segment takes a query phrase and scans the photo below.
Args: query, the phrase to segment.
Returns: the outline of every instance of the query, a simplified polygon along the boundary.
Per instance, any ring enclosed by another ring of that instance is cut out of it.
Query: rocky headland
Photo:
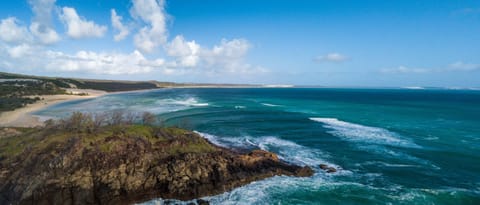
[[[169,199],[189,200],[222,193],[254,181],[278,175],[305,177],[311,176],[313,172],[310,167],[301,167],[283,162],[273,153],[261,150],[245,152],[226,149],[212,144],[196,133],[176,128],[164,128],[140,125],[106,126],[83,130],[48,126],[43,128],[24,128],[16,130],[5,130],[9,135],[0,140],[0,204],[129,204],[147,201],[159,197]]]

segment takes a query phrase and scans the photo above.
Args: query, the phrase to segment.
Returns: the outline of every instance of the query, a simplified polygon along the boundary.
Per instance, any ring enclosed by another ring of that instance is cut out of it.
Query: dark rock
[[[337,171],[334,167],[330,167],[327,169],[327,173],[333,173]]]
[[[333,173],[337,171],[336,168],[328,166],[329,165],[324,164],[321,164],[319,165],[320,169],[321,169],[327,172],[328,173]]]
[[[324,170],[328,169],[328,165],[324,164],[320,164],[319,167],[323,170]]]
[[[208,201],[201,199],[197,199],[196,201],[198,205],[209,205],[210,203]]]

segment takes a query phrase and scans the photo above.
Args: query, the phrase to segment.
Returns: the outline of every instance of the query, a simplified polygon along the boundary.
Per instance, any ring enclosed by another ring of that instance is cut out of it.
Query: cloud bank
[[[154,72],[166,75],[180,75],[199,74],[212,76],[226,74],[243,75],[265,73],[269,71],[261,66],[255,66],[246,62],[246,57],[252,46],[248,40],[242,38],[222,39],[216,44],[211,47],[201,45],[194,40],[188,40],[181,34],[175,36],[170,39],[167,27],[168,15],[165,10],[165,0],[132,0],[129,19],[117,14],[115,8],[110,9],[110,18],[114,42],[131,39],[136,49],[128,53],[115,51],[96,51],[81,49],[71,52],[54,49],[56,47],[61,47],[62,41],[76,42],[86,38],[101,38],[108,34],[107,26],[99,24],[79,14],[75,8],[67,6],[58,7],[55,0],[28,0],[34,14],[29,27],[15,17],[11,17],[0,20],[0,67],[12,70],[36,70],[82,73],[114,75],[127,74],[137,74]],[[65,26],[65,33],[58,33],[52,22],[54,17],[58,18]],[[52,16],[53,11],[57,7],[59,11],[58,16]],[[62,40],[63,35],[70,38]],[[133,38],[128,38],[131,33]]]
[[[248,40],[242,38],[222,39],[216,44],[211,47],[201,45],[194,40],[188,40],[181,34],[173,37],[169,40],[167,27],[168,15],[165,10],[165,0],[132,0],[129,19],[117,14],[115,8],[110,9],[110,18],[112,30],[112,37],[115,43],[126,39],[132,33],[132,43],[136,49],[130,52],[106,51],[95,51],[83,49],[71,52],[57,50],[52,46],[63,44],[62,35],[70,37],[64,41],[78,41],[85,38],[102,38],[109,32],[107,26],[99,24],[79,14],[75,8],[67,6],[60,7],[55,4],[55,0],[28,0],[34,15],[29,28],[14,17],[5,18],[0,21],[0,66],[12,70],[27,70],[38,69],[51,72],[103,74],[107,75],[138,74],[155,72],[165,75],[183,75],[196,74],[212,76],[226,74],[255,74],[269,72],[265,68],[245,63],[248,52],[252,47]],[[52,23],[53,19],[52,13],[55,8],[59,9],[57,18],[65,27],[65,33],[58,33]]]

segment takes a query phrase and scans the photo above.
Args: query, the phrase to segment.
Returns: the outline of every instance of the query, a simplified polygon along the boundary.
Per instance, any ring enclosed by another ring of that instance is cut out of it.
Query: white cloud
[[[188,41],[190,42],[184,40],[183,36],[176,36],[166,47],[167,56],[168,55],[172,57],[175,57],[177,61],[178,61],[180,66],[187,67],[193,67],[198,65],[200,57],[199,58],[200,46],[194,41]]]
[[[4,69],[15,70],[34,70],[39,69],[51,71],[80,73],[99,74],[108,74],[113,75],[146,73],[156,71],[167,74],[172,71],[166,67],[166,63],[164,59],[160,58],[149,60],[140,52],[136,50],[130,53],[103,52],[81,51],[71,54],[69,54],[59,51],[46,50],[44,47],[22,44],[17,46],[0,46],[0,64]]]
[[[30,26],[30,30],[35,37],[39,39],[41,43],[46,44],[51,44],[59,41],[60,39],[52,24],[52,12],[55,6],[55,0],[29,0],[34,16]]]
[[[389,68],[380,70],[380,72],[384,73],[393,74],[399,74],[416,73],[427,73],[432,71],[430,69],[420,68],[411,68],[403,66],[400,66],[396,68]]]
[[[133,0],[133,6],[130,11],[131,15],[135,18],[140,20],[147,24],[140,29],[138,33],[134,37],[134,43],[137,48],[145,52],[153,52],[157,47],[166,43],[167,39],[166,19],[166,15],[164,11],[164,0]]]
[[[57,42],[61,39],[60,38],[56,31],[48,27],[44,27],[40,24],[37,22],[33,22],[30,26],[30,30],[34,36],[38,38],[40,41],[41,42],[45,44],[52,44]]]
[[[13,58],[20,58],[23,56],[28,55],[32,53],[33,48],[28,44],[23,43],[23,44],[18,45],[10,48],[8,50],[9,55]]]
[[[480,64],[465,63],[461,61],[460,61],[450,64],[449,68],[447,68],[447,70],[454,71],[471,71],[480,70]]]
[[[75,72],[86,72],[98,74],[111,74],[115,75],[122,74],[148,73],[157,68],[163,68],[164,64],[165,64],[163,59],[147,60],[140,52],[135,50],[135,51],[129,54],[113,53],[100,53],[88,51],[79,51],[73,55],[65,54],[61,52],[53,52],[51,51],[47,52],[47,57],[52,60],[45,65],[47,69],[64,71]]]
[[[127,37],[130,31],[129,30],[121,21],[122,21],[122,17],[117,15],[116,11],[113,9],[111,9],[111,20],[113,28],[114,28],[120,32],[114,36],[114,40],[116,41],[120,41]]]
[[[0,39],[5,42],[10,43],[17,43],[26,41],[30,38],[29,35],[28,31],[25,26],[22,26],[18,25],[18,20],[14,17],[8,17],[10,18],[3,19],[1,20],[0,25]]]
[[[175,61],[170,63],[169,67],[180,69],[194,67],[199,69],[203,72],[207,72],[209,75],[231,73],[245,74],[264,73],[269,71],[264,68],[252,66],[252,65],[245,63],[245,58],[248,51],[251,47],[250,43],[244,39],[236,39],[230,40],[222,39],[219,45],[216,45],[211,48],[206,48],[202,47],[194,41],[186,41],[183,36],[177,36],[165,47],[167,55],[175,58]]]
[[[205,67],[210,68],[210,72],[221,73],[241,73],[245,74],[260,73],[267,72],[267,70],[263,68],[253,66],[244,62],[244,59],[248,51],[251,47],[250,43],[244,39],[236,39],[230,40],[222,39],[219,45],[215,45],[212,49],[202,49],[201,57],[205,62]]]
[[[50,71],[119,75],[119,74],[160,73],[165,75],[206,76],[217,78],[219,76],[233,76],[235,79],[268,72],[265,68],[246,63],[245,59],[249,50],[253,46],[245,39],[222,39],[218,44],[211,47],[203,47],[194,40],[186,40],[182,35],[178,35],[169,42],[167,38],[168,32],[166,28],[166,17],[163,0],[133,0],[133,6],[130,11],[131,15],[139,22],[144,24],[133,39],[137,49],[130,53],[108,52],[101,52],[81,50],[76,52],[66,53],[60,50],[55,51],[44,45],[55,42],[59,40],[58,34],[50,26],[51,17],[49,13],[54,6],[55,0],[31,0],[32,9],[35,13],[30,26],[30,31],[24,26],[19,25],[18,21],[13,17],[2,20],[0,24],[0,39],[7,43],[0,43],[0,67],[11,70],[31,70],[38,69]],[[63,7],[59,17],[66,26],[68,35],[74,39],[89,37],[101,37],[106,32],[107,28],[79,16],[74,8]],[[116,11],[111,9],[111,25],[119,32],[113,37],[117,41],[123,39],[130,33],[129,28],[123,24],[122,17],[117,15]],[[163,48],[166,55],[162,57],[145,56],[143,52],[150,52],[159,47]],[[33,36],[37,37],[35,42]]]
[[[98,25],[92,21],[89,21],[79,16],[74,8],[67,7],[63,7],[62,12],[60,18],[64,23],[67,27],[67,34],[71,37],[75,39],[85,38],[90,37],[102,37],[105,33],[107,31],[107,27],[102,25]]]
[[[349,58],[346,56],[339,53],[329,53],[326,55],[322,56],[318,56],[314,58],[314,61],[319,62],[338,62],[336,63],[347,61]]]

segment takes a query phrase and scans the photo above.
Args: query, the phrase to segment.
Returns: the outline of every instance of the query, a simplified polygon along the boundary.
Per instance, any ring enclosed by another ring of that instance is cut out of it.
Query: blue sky
[[[0,71],[41,75],[92,78],[189,82],[284,84],[338,86],[417,86],[480,87],[480,1],[428,0],[369,1],[275,0],[206,0],[202,1],[186,0],[84,0],[80,1],[64,0],[26,0],[22,1],[4,1],[0,3]]]

